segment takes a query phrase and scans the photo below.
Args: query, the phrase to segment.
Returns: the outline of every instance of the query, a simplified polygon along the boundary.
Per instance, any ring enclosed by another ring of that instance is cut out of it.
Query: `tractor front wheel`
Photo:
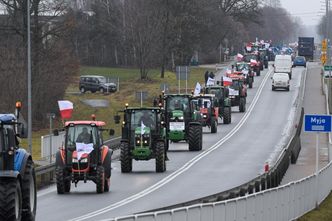
[[[200,125],[190,125],[189,128],[188,135],[189,151],[198,151],[202,150],[202,126]]]
[[[65,180],[65,172],[63,168],[56,168],[56,176],[57,192],[58,194],[62,194],[70,192],[70,180]]]
[[[163,142],[157,142],[155,150],[155,160],[156,172],[161,173],[159,172],[164,172],[166,169],[165,152],[165,146]]]
[[[226,124],[230,124],[231,122],[231,107],[226,107],[224,108],[223,123]]]
[[[26,164],[26,166],[23,179],[22,180],[22,197],[23,201],[22,206],[23,209],[22,218],[24,220],[30,221],[35,220],[36,208],[36,201],[37,203],[36,197],[37,197],[35,172],[34,167],[32,160],[28,160]]]
[[[130,152],[129,144],[126,142],[122,142],[120,145],[120,154],[121,168],[121,172],[124,173],[128,173],[132,171],[132,158]]]
[[[245,112],[246,108],[246,101],[244,97],[242,97],[240,98],[239,107],[239,112]]]
[[[211,133],[216,133],[217,131],[217,126],[218,122],[217,124],[217,119],[213,118],[210,120],[212,121],[211,124]]]
[[[99,166],[97,167],[96,180],[96,192],[99,193],[103,193],[104,191],[105,185],[104,187],[105,183],[105,173],[104,168],[103,166]]]
[[[252,78],[249,78],[249,88],[252,88],[253,86],[253,82]]]
[[[12,220],[16,221],[21,220],[22,208],[22,196],[20,183],[18,179],[14,178],[9,178],[11,179],[4,179],[0,181],[0,193],[1,197],[0,204],[0,220]]]

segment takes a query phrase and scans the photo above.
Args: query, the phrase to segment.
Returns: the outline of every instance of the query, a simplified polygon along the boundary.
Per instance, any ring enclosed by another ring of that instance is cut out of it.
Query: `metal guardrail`
[[[48,165],[37,167],[35,168],[35,172],[37,176],[41,176],[47,173],[53,172],[55,169],[55,163],[53,163]],[[105,141],[105,144],[109,146],[113,150],[118,148],[120,143],[121,137],[118,137]]]

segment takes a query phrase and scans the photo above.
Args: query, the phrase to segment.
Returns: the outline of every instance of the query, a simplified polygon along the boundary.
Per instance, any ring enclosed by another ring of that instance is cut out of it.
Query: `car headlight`
[[[179,120],[183,120],[184,119],[182,115],[181,117],[178,118]]]

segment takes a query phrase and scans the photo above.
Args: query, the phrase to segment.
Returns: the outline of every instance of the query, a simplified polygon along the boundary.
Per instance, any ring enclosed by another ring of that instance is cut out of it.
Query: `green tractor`
[[[165,113],[166,135],[167,141],[178,142],[183,140],[188,142],[189,146],[189,151],[200,151],[202,148],[202,125],[200,121],[201,117],[200,112],[192,108],[190,104],[191,99],[193,99],[193,96],[188,94],[163,94],[163,101]],[[169,142],[166,142],[166,151],[169,147]]]
[[[229,97],[229,90],[228,88],[224,86],[215,85],[213,86],[209,86],[205,88],[204,89],[204,93],[207,94],[214,94],[215,96],[214,102],[214,106],[219,107],[219,111],[218,114],[221,119],[222,119],[224,124],[230,124],[231,122],[231,101]]]
[[[166,141],[163,117],[163,109],[155,107],[148,108],[134,107],[129,107],[126,103],[126,107],[123,111],[122,134],[122,138],[120,144],[120,153],[121,169],[122,173],[128,173],[132,171],[132,160],[138,160],[136,161],[155,159],[155,166],[156,172],[164,172],[166,169],[166,154],[165,143]],[[120,115],[114,116],[115,124],[119,124],[120,120]]]

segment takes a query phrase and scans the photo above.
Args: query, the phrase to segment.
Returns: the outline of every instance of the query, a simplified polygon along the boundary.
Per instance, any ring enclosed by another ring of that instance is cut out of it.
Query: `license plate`
[[[170,130],[173,131],[183,131],[185,129],[185,125],[184,122],[170,122]]]

